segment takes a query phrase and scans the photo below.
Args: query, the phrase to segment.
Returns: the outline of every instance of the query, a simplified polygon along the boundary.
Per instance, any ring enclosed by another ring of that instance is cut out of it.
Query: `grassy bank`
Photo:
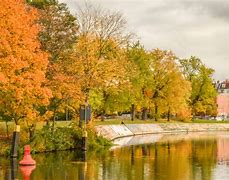
[[[154,123],[152,124],[163,123],[229,123],[229,120],[221,121],[212,120],[198,119],[187,121],[180,121],[172,120],[168,121],[165,119],[161,119],[157,121],[151,119],[143,120],[135,120],[133,121],[129,120],[113,119],[108,119],[110,120],[98,121],[94,121],[94,124],[97,125],[110,125],[121,124],[122,122],[126,124],[149,124]]]
[[[32,153],[36,153],[56,151],[70,150],[75,149],[81,149],[82,129],[73,123],[68,123],[70,122],[65,123],[61,122],[60,124],[53,129],[52,126],[44,126],[36,130],[34,137],[31,139],[28,138],[28,133],[21,131],[20,136],[19,150],[19,154],[23,154],[23,148],[25,144],[30,144]],[[88,136],[87,141],[87,147],[89,150],[94,149],[92,150],[104,149],[108,148],[113,144],[104,138],[97,135],[94,130],[93,126],[87,126],[87,132]],[[10,154],[11,137],[6,138],[5,136],[0,139],[0,155],[6,155],[6,156]]]
[[[193,123],[229,123],[229,120],[225,120],[221,121],[213,120],[199,119],[196,119],[191,122]]]

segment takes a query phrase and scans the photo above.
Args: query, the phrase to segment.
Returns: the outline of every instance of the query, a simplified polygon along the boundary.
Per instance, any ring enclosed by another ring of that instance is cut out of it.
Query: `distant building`
[[[221,82],[217,81],[215,84],[215,88],[216,87],[218,93],[217,98],[217,116],[223,118],[221,119],[229,118],[229,80],[226,80]]]
[[[218,93],[227,93],[225,94],[229,93],[229,80],[227,80],[220,82],[221,81],[217,81],[215,84],[216,90],[217,88]]]

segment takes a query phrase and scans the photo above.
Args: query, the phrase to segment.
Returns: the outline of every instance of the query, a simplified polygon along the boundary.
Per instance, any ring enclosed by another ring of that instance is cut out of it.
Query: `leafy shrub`
[[[61,150],[73,149],[79,147],[79,143],[81,138],[81,131],[82,130],[69,127],[58,127],[53,130],[50,126],[46,126],[41,130],[36,132],[36,134],[34,138],[30,143],[32,148],[34,152],[35,152],[56,151]]]
[[[81,148],[82,130],[82,129],[77,126],[73,127],[58,127],[53,130],[51,127],[47,126],[46,125],[43,129],[37,132],[34,138],[30,143],[31,145],[31,149],[32,149],[34,153],[39,152],[53,151],[68,150],[72,149]],[[87,141],[87,145],[89,149],[95,149],[107,147],[110,147],[111,145],[110,141],[100,136],[99,135],[98,137],[93,128],[87,128],[88,136]]]

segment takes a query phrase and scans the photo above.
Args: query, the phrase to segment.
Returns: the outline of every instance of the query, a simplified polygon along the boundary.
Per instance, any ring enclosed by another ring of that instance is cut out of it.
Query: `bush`
[[[87,128],[88,136],[88,141],[87,145],[90,151],[91,150],[103,148],[108,148],[112,146],[112,142],[108,140],[101,136],[98,136],[94,130],[94,128],[90,127]]]
[[[50,126],[46,126],[41,130],[37,131],[36,134],[30,143],[31,147],[34,152],[56,151],[62,150],[73,149],[79,147],[79,143],[81,139],[81,131],[82,130],[69,127],[58,127],[53,130]]]
[[[81,148],[82,130],[82,129],[77,126],[69,127],[58,127],[53,130],[51,127],[47,126],[46,125],[43,129],[37,132],[34,138],[30,143],[32,149],[34,153],[39,152],[55,151],[66,150],[76,149],[77,148]],[[109,147],[112,145],[111,142],[104,138],[96,135],[96,134],[93,128],[88,127],[87,129],[88,135],[87,143],[88,149],[96,149],[100,148]]]

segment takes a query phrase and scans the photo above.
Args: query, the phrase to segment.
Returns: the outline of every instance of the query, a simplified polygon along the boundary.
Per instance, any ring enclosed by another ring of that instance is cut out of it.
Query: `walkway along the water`
[[[138,135],[150,134],[167,133],[185,132],[189,132],[218,131],[229,131],[229,124],[225,123],[211,123],[207,124],[197,123],[162,123],[158,124],[130,124],[110,125],[102,125],[96,126],[96,130],[98,134],[110,140],[112,140],[123,137]]]

